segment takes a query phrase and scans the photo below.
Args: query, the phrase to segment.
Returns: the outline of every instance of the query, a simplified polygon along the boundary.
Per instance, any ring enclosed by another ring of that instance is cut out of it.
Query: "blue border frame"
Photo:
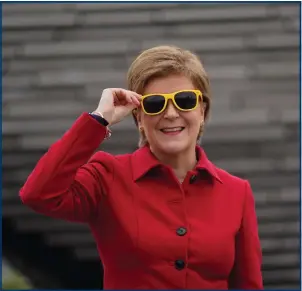
[[[299,69],[300,74],[299,95],[300,95],[299,102],[299,133],[300,145],[299,149],[300,167],[300,179],[299,183],[300,191],[300,238],[301,238],[302,226],[301,220],[302,196],[302,162],[301,151],[302,135],[301,137],[302,129],[302,122],[301,118],[302,104],[301,96],[302,68],[301,59],[302,49],[301,51],[302,43],[301,31],[302,27],[302,18],[301,20],[302,12],[302,6],[301,1],[269,1],[270,5],[272,3],[278,4],[283,2],[290,3],[300,3],[300,25],[299,29],[300,35],[300,40]],[[37,1],[13,1],[9,3],[71,3],[75,2],[96,3],[151,3],[149,2],[158,3],[169,3],[173,2],[182,3],[199,3],[216,4],[225,3],[229,4],[233,3],[247,4],[268,3],[268,1],[240,1],[236,2],[232,1],[187,1],[45,1],[41,2]],[[301,240],[300,241],[300,291],[301,289],[301,280],[302,276],[301,263],[302,259],[301,246]],[[2,220],[1,218],[0,227],[1,246],[0,255],[2,261]],[[0,9],[1,11],[1,23],[2,21],[2,3],[5,3],[1,1]],[[0,204],[0,212],[2,218],[2,198]],[[1,266],[1,274],[0,281],[2,287],[2,263]],[[2,166],[1,169],[1,175],[0,177],[2,186]],[[2,28],[1,30],[1,47],[2,45]],[[2,124],[2,110],[1,112],[1,126]],[[1,62],[2,60],[2,49],[1,51]],[[1,79],[1,90],[2,88],[2,77]],[[2,100],[2,89],[1,91],[1,102]],[[2,164],[2,154],[1,156],[1,166]],[[2,196],[2,187],[1,188],[1,198]],[[1,67],[1,76],[2,74],[2,65]],[[1,134],[2,132],[2,125],[1,127]],[[2,142],[1,144],[1,150],[2,148]]]
[[[149,0],[137,1],[129,1],[125,0],[125,1],[120,0],[116,1],[97,1],[99,0],[93,1],[81,1],[77,0],[73,1],[48,1],[50,0],[42,1],[28,1],[24,0],[26,1],[1,1],[1,5],[3,3],[17,4],[30,3],[40,3],[38,4],[47,3],[65,3],[65,4],[78,2],[79,3],[109,3],[113,4],[126,3],[176,3],[185,4],[189,3],[216,4],[249,4],[266,3],[270,3],[279,4],[283,2],[284,3],[300,3],[300,7],[301,5],[301,1],[291,1],[293,0],[285,1],[256,1],[258,0],[252,1],[254,0],[246,1],[222,1],[224,0],[216,1],[204,1],[196,0],[198,1],[190,0],[186,1],[186,0],[156,1]]]
[[[0,208],[1,220],[0,225],[0,229],[1,247],[0,252],[1,262],[2,260],[2,188],[3,190],[2,183],[2,153],[1,155],[1,161],[0,159],[1,165],[1,173],[0,177],[1,185],[1,195]],[[1,111],[1,142],[2,140],[2,109]],[[1,285],[2,287],[2,262],[0,267],[1,271],[1,275],[0,279]],[[0,14],[1,20],[1,24],[2,22],[2,4],[1,2],[0,8],[1,16]],[[2,77],[1,79],[1,105],[2,103]],[[0,37],[1,47],[2,47],[2,27],[1,29],[1,39]],[[2,62],[2,49],[1,50],[1,64]],[[1,77],[2,75],[2,64],[1,66]],[[2,151],[2,141],[1,143],[1,153]]]
[[[299,93],[300,97],[299,99],[300,103],[299,110],[299,136],[300,144],[299,148],[300,166],[300,214],[300,291],[302,283],[301,280],[302,275],[301,264],[302,257],[301,248],[301,236],[302,230],[301,215],[302,201],[301,196],[302,198],[302,170],[301,172],[302,166],[301,147],[302,144],[301,139],[302,141],[301,132],[302,125],[301,117],[302,105],[301,88],[302,76],[301,67],[302,69],[301,60],[301,53],[302,55],[301,42],[302,38],[301,36],[302,20],[301,15],[302,17],[302,5],[300,1],[300,24],[299,28],[300,36],[300,47],[299,62],[300,76]]]

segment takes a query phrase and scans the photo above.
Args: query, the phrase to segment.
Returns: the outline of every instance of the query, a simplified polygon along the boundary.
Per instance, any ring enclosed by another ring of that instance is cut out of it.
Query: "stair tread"
[[[258,3],[252,5],[165,3],[96,3],[10,4],[4,3],[3,8],[3,82],[2,137],[3,163],[2,213],[4,221],[9,221],[15,232],[29,238],[41,235],[46,248],[57,251],[58,261],[64,253],[73,256],[69,272],[74,285],[74,274],[81,274],[79,281],[93,281],[93,275],[99,280],[100,276],[90,271],[85,275],[86,266],[99,264],[100,260],[93,237],[87,225],[68,222],[43,216],[23,205],[19,195],[19,190],[39,159],[52,143],[58,140],[82,112],[91,110],[97,103],[102,90],[107,87],[126,87],[126,72],[134,57],[145,48],[164,43],[174,44],[194,51],[201,59],[211,80],[213,101],[211,118],[207,125],[202,144],[210,160],[223,169],[250,182],[256,203],[259,232],[263,254],[263,274],[265,289],[299,289],[300,277],[299,265],[300,231],[299,111],[299,66],[299,4],[277,3],[273,5]],[[131,117],[124,122],[112,127],[113,137],[98,148],[116,154],[131,152],[137,148],[137,129]],[[59,274],[66,286],[68,279],[65,270]]]

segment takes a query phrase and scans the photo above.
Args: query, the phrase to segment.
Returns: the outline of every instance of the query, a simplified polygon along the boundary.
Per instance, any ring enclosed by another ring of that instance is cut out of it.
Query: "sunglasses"
[[[168,100],[172,100],[173,103],[176,108],[181,111],[191,111],[197,108],[199,101],[202,97],[202,94],[200,90],[183,90],[172,93],[166,94],[150,94],[142,96],[141,104],[143,110],[145,114],[150,115],[156,115],[161,113],[167,108]]]

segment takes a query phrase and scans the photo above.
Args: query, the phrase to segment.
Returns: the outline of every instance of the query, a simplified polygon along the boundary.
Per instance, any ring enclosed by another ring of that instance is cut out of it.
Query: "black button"
[[[184,269],[185,265],[185,262],[182,260],[176,260],[175,263],[175,268],[178,270],[180,270]]]
[[[187,232],[186,228],[182,227],[178,228],[176,231],[177,235],[182,236],[184,236]]]
[[[197,177],[196,175],[192,175],[190,178],[189,183],[192,184],[196,181]]]

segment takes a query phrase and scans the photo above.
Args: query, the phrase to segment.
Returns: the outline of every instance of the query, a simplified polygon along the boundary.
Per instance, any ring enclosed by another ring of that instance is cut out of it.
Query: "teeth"
[[[162,129],[163,132],[172,132],[181,131],[182,129],[182,127],[174,127],[176,128],[172,128]]]

